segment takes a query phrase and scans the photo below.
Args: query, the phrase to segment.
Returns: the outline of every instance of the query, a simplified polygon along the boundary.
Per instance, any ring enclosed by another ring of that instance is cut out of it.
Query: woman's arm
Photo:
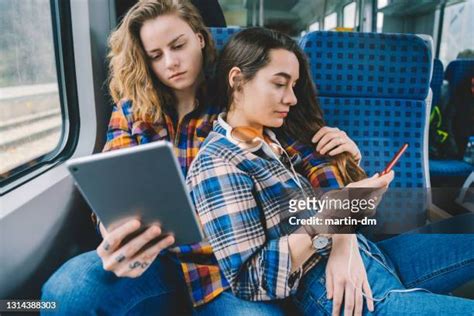
[[[343,180],[336,167],[330,164],[326,159],[319,157],[314,148],[295,140],[289,139],[279,139],[279,140],[284,148],[290,156],[299,155],[302,159],[301,164],[298,168],[300,173],[310,182],[313,188],[339,188],[344,186]]]
[[[193,163],[187,179],[193,201],[202,223],[204,231],[212,247],[220,267],[236,296],[249,300],[266,300],[286,298],[297,289],[298,280],[289,281],[293,265],[302,263],[302,254],[307,248],[303,247],[292,253],[291,246],[298,243],[298,237],[286,236],[274,239],[267,239],[261,211],[256,202],[253,179],[234,165],[220,157],[201,153]]]
[[[291,259],[292,266],[291,273],[296,271],[315,253],[312,247],[312,243],[311,238],[308,234],[304,233],[297,233],[289,235],[289,244]]]
[[[129,101],[122,101],[115,105],[114,105],[109,123],[107,132],[106,137],[107,140],[102,152],[110,151],[118,149],[130,147],[134,146],[138,144],[137,140],[132,135],[132,126],[133,122],[132,117],[132,107]]]
[[[304,144],[297,140],[292,139],[280,134],[278,139],[290,156],[298,154],[302,159],[300,171],[303,176],[308,179],[314,188],[339,188],[344,186],[344,182],[336,167],[330,164],[321,155],[328,155],[332,156],[344,152],[348,152],[352,154],[358,163],[360,163],[361,156],[357,145],[348,137],[346,133],[336,128],[327,127],[323,127],[315,134],[312,140],[317,143],[316,147],[311,146]]]
[[[351,235],[333,235],[333,244],[331,253],[326,268],[326,286],[329,299],[333,299],[333,315],[339,315],[343,302],[344,306],[345,314],[350,314],[361,315],[363,306],[363,299],[360,290],[354,291],[353,282],[358,289],[362,289],[367,295],[371,296],[371,290],[363,263],[360,256],[355,235]],[[322,187],[336,188],[344,186],[337,168],[323,161],[317,157],[313,148],[301,144],[297,142],[291,142],[285,148],[291,155],[298,154],[303,158],[302,167],[302,172],[315,188]],[[387,187],[394,177],[393,172],[382,176],[376,175],[370,178],[350,184],[349,187],[376,188]],[[354,259],[350,269],[351,273],[349,275],[347,267],[348,263],[347,259],[351,250],[354,255]],[[367,306],[370,312],[374,310],[374,304],[372,300],[367,299]]]

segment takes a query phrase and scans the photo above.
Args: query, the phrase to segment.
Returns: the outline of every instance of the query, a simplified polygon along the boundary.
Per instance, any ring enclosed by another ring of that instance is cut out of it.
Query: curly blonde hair
[[[139,0],[127,13],[115,31],[113,31],[109,39],[109,90],[114,102],[118,103],[121,99],[126,99],[132,102],[133,117],[148,121],[155,122],[160,119],[164,107],[174,103],[175,98],[170,89],[160,82],[152,72],[139,35],[141,28],[145,22],[156,18],[162,15],[175,14],[186,22],[194,32],[202,34],[205,44],[203,51],[203,58],[204,66],[214,63],[215,55],[215,47],[211,36],[196,8],[186,0]],[[203,89],[204,81],[199,89]]]

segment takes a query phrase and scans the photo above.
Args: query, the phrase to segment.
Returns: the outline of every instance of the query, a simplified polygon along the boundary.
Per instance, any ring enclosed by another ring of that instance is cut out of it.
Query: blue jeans
[[[49,301],[56,301],[58,306],[54,314],[67,315],[156,315],[156,310],[160,309],[160,315],[176,315],[187,314],[191,310],[184,283],[180,274],[176,263],[171,257],[161,256],[138,278],[117,278],[114,273],[103,269],[101,260],[95,251],[91,251],[73,258],[66,262],[42,287],[42,300]],[[45,316],[53,314],[45,312]]]
[[[146,315],[150,314],[169,315],[193,314],[198,315],[273,315],[294,314],[298,311],[308,315],[330,315],[332,310],[332,301],[326,299],[325,278],[324,274],[326,261],[321,262],[303,277],[298,290],[290,305],[285,301],[263,302],[252,302],[239,299],[229,291],[224,292],[211,302],[192,311],[180,269],[174,259],[161,255],[142,276],[136,279],[118,278],[111,272],[103,270],[101,261],[94,250],[71,259],[58,270],[43,287],[43,300],[56,300],[59,305],[58,314],[77,315]],[[401,235],[376,244],[359,235],[359,245],[374,297],[378,298],[384,296],[390,289],[402,289],[420,287],[432,292],[391,293],[382,302],[376,302],[374,315],[469,315],[469,311],[474,311],[474,301],[445,295],[462,284],[474,278],[474,235]],[[364,315],[372,315],[367,310],[364,305]]]
[[[376,243],[370,241],[360,235],[358,237],[361,256],[365,266],[374,298],[385,298],[374,304],[375,308],[373,313],[368,311],[364,301],[363,315],[474,315],[474,300],[465,299],[446,295],[453,290],[468,281],[474,279],[474,235],[428,235],[414,234],[412,235],[401,235]],[[294,302],[303,315],[331,315],[332,309],[332,300],[328,300],[325,285],[325,269],[327,261],[325,259],[302,278]],[[422,288],[428,291],[401,292],[392,292],[387,295],[390,290],[401,290],[410,288]]]
[[[54,315],[178,315],[221,315],[224,310],[226,315],[285,315],[286,301],[266,302],[251,302],[237,298],[228,291],[224,292],[211,302],[192,311],[191,305],[180,267],[174,258],[170,256],[159,256],[141,277],[135,278],[119,278],[113,273],[103,269],[102,262],[95,251],[91,251],[73,258],[64,264],[44,285],[42,291],[42,301],[56,301],[58,305]],[[54,314],[46,311],[42,314],[49,315]]]
[[[244,300],[237,297],[229,289],[210,302],[202,306],[197,307],[193,312],[193,315],[206,316],[246,316],[250,315],[267,316],[272,316],[295,315],[295,308],[290,299],[284,300],[259,302]]]

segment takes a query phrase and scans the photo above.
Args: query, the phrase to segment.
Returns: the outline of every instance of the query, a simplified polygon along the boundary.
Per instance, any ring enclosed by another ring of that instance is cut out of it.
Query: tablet
[[[174,234],[177,245],[184,244],[193,244],[199,242],[203,239],[203,233],[183,178],[181,170],[173,151],[172,143],[165,141],[158,141],[151,143],[69,160],[66,164],[75,181],[78,188],[93,211],[106,228],[121,221],[131,218],[138,218],[144,226],[159,221],[164,232],[169,232]]]

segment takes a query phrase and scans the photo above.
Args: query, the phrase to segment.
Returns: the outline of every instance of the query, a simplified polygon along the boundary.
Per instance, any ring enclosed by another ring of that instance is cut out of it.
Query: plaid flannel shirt
[[[211,246],[217,265],[224,277],[220,282],[211,279],[209,275],[196,275],[191,284],[194,294],[199,293],[201,297],[194,295],[195,303],[201,303],[195,299],[208,300],[206,296],[212,297],[230,287],[235,295],[246,300],[262,301],[286,298],[296,291],[300,279],[304,272],[300,270],[296,278],[291,277],[291,260],[288,242],[288,223],[282,216],[282,194],[288,190],[300,190],[294,177],[297,176],[305,191],[313,185],[299,173],[295,175],[275,158],[267,156],[262,151],[255,153],[240,148],[225,137],[229,129],[223,121],[214,122],[214,129],[203,145],[199,154],[193,162],[187,177],[187,184],[206,236],[206,241],[201,245]],[[327,183],[329,178],[337,181],[330,184],[334,187],[340,187],[342,181],[336,177],[333,167],[313,154],[314,148],[308,149],[301,147],[302,153],[307,153],[298,169],[305,170],[311,162],[315,167],[311,168],[309,175],[316,176],[316,184]],[[305,266],[305,272],[316,264],[320,258],[312,258],[310,266]],[[269,132],[270,136],[274,138],[274,134]],[[296,152],[294,148],[290,152]]]
[[[107,137],[107,141],[103,150],[104,152],[118,149],[125,148],[160,140],[165,140],[172,143],[184,176],[186,175],[192,162],[196,156],[202,143],[212,129],[213,123],[216,119],[220,111],[217,107],[199,107],[186,115],[179,124],[175,123],[172,116],[164,113],[160,121],[153,123],[144,121],[133,116],[132,109],[132,105],[130,101],[124,100],[114,106],[108,126]]]
[[[114,106],[107,132],[107,141],[102,151],[109,151],[129,147],[160,140],[166,140],[172,142],[184,176],[186,176],[192,163],[205,139],[212,129],[220,110],[215,107],[203,107],[188,114],[176,128],[170,115],[164,114],[161,120],[155,123],[149,123],[133,117],[132,110],[132,105],[130,101],[124,100]],[[194,245],[185,245],[171,249],[179,258],[186,283],[194,306],[200,305],[210,301],[230,286],[226,276],[221,271],[214,256],[212,247],[208,242]],[[339,187],[342,182],[333,167],[321,166],[321,162],[316,156],[313,148],[309,148],[291,140],[279,140],[290,155],[300,154],[302,161],[299,172],[308,179],[313,187]]]

